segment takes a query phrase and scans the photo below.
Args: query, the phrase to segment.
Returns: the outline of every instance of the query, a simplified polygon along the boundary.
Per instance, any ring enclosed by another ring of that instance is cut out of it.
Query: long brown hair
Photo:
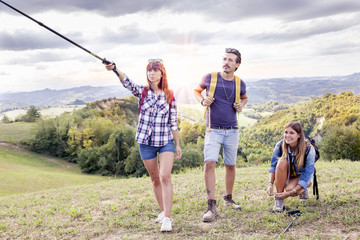
[[[148,77],[147,72],[153,69],[158,70],[162,73],[162,76],[160,81],[157,87],[163,91],[164,91],[166,99],[168,104],[170,104],[172,96],[171,97],[171,92],[168,86],[167,76],[165,67],[164,67],[163,63],[159,62],[149,62],[146,68],[146,72],[147,80],[148,84],[147,89],[150,89],[151,82],[150,82]]]
[[[297,165],[300,171],[303,168],[305,160],[304,157],[305,157],[306,149],[307,146],[310,146],[309,143],[305,137],[302,126],[299,122],[289,122],[285,127],[285,129],[290,127],[300,135],[300,137],[298,140],[296,158]],[[285,136],[284,136],[282,144],[282,148],[283,152],[281,158],[282,159],[287,159],[289,153],[288,149],[288,145],[285,140]]]

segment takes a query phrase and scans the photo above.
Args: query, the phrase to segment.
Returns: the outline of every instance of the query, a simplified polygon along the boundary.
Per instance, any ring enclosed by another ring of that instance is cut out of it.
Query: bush
[[[125,160],[124,165],[125,171],[126,173],[135,177],[141,177],[144,175],[148,175],[148,173],[141,159],[140,153],[139,150],[139,145],[137,144],[135,144],[135,146],[131,148],[131,150],[130,154]]]
[[[1,119],[1,123],[11,123],[12,122],[7,115],[3,115],[3,118]]]
[[[177,173],[188,168],[192,168],[199,167],[203,165],[204,157],[202,151],[198,149],[196,145],[194,144],[188,144],[186,147],[182,148],[182,156],[180,160],[175,159],[174,162],[173,168],[173,172]]]
[[[322,158],[329,161],[339,159],[349,159],[353,161],[360,161],[360,131],[354,127],[338,126],[328,127],[328,131],[324,135],[319,145],[321,153]]]
[[[25,115],[20,115],[14,120],[17,122],[21,121],[26,122],[35,122],[41,118],[41,114],[40,113],[35,107],[36,106],[31,106],[29,110],[27,111]]]
[[[47,153],[59,157],[67,157],[68,155],[66,151],[67,145],[66,143],[67,139],[67,128],[62,131],[57,127],[58,125],[57,119],[52,119],[47,121],[41,121],[37,127],[34,132],[34,138],[31,140],[29,140],[29,146],[30,150],[40,153]]]

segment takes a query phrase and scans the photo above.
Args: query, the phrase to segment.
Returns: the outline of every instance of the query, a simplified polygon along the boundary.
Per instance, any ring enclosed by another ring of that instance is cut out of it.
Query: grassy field
[[[174,194],[174,203],[172,211],[173,225],[173,232],[164,234],[159,232],[160,228],[154,221],[159,212],[152,190],[150,178],[146,177],[135,179],[122,179],[81,186],[75,186],[58,189],[26,194],[1,197],[0,214],[0,239],[7,239],[276,239],[286,226],[293,220],[293,225],[280,239],[360,239],[360,162],[339,161],[335,162],[324,162],[318,161],[317,166],[319,183],[320,201],[311,196],[307,203],[300,203],[297,198],[286,199],[286,205],[287,209],[298,209],[302,212],[301,216],[292,218],[284,214],[275,214],[271,212],[274,200],[265,194],[268,180],[268,164],[246,168],[237,168],[237,176],[234,188],[234,197],[243,207],[243,211],[233,211],[223,206],[221,196],[224,190],[224,168],[220,167],[216,170],[217,184],[217,195],[219,216],[213,223],[204,223],[200,220],[206,209],[206,197],[203,181],[203,173],[201,169],[197,169],[173,176]]]
[[[65,112],[71,112],[78,109],[85,107],[85,105],[66,105],[62,106],[57,106],[48,108],[40,109],[39,111],[42,117],[45,118],[50,118],[58,116]],[[17,109],[19,110],[14,110],[3,113],[0,114],[0,120],[2,119],[3,115],[6,115],[9,119],[13,121],[20,115],[25,115],[27,111],[28,110],[22,109]]]
[[[16,122],[14,123],[7,123],[9,124],[0,123],[0,141],[15,142],[17,142],[22,139],[30,137],[31,130],[36,124],[36,123]]]
[[[108,178],[97,176],[81,174],[79,167],[74,164],[69,163],[63,160],[28,152],[18,149],[15,147],[10,148],[2,142],[0,145],[0,197],[9,195],[26,193],[50,189],[66,187],[76,185],[90,184],[108,180]]]

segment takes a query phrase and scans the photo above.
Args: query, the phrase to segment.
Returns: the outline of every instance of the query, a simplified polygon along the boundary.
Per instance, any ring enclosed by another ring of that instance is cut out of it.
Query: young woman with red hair
[[[173,93],[169,90],[166,71],[161,59],[150,59],[146,68],[147,86],[142,86],[138,85],[132,81],[112,63],[106,65],[106,70],[113,70],[119,78],[124,87],[131,91],[134,96],[138,97],[140,106],[139,113],[139,120],[135,139],[139,144],[140,154],[144,164],[151,178],[156,199],[161,211],[155,222],[162,223],[161,231],[172,231],[172,226],[170,216],[173,198],[173,191],[171,179],[175,148],[176,146],[176,158],[180,159],[182,154],[179,142],[177,120],[177,110]],[[160,163],[160,168],[158,162]]]

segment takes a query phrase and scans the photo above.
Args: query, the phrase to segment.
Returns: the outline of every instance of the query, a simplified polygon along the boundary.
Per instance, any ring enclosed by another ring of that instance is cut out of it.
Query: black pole
[[[12,9],[24,16],[30,19],[38,24],[43,27],[57,35],[69,42],[80,48],[93,56],[101,60],[103,62],[101,63],[109,64],[110,62],[104,58],[102,58],[95,54],[78,44],[66,37],[59,33],[42,23],[33,18],[19,10],[1,0],[0,1],[0,2]]]

